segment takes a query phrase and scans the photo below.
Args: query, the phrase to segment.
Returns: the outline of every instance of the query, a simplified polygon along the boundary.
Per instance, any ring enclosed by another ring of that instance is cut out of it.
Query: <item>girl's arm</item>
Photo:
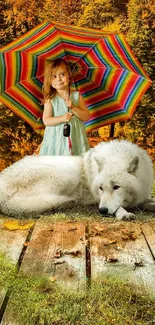
[[[49,99],[45,102],[44,106],[43,117],[43,122],[45,126],[53,126],[57,125],[61,123],[69,122],[72,117],[72,114],[70,113],[65,113],[64,115],[53,117],[52,114],[52,107],[51,100]]]
[[[83,121],[87,121],[89,119],[90,115],[90,113],[88,109],[85,104],[83,97],[82,97],[80,93],[79,96],[79,100],[78,107],[73,104],[70,98],[68,99],[66,99],[66,103],[72,111],[77,117]]]

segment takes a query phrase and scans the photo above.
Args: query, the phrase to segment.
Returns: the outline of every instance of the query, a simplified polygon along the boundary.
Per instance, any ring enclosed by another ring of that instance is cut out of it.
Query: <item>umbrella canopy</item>
[[[0,51],[0,66],[1,70],[0,83],[0,101],[30,124],[33,128],[37,129],[43,127],[42,120],[41,120],[43,108],[41,104],[44,69],[46,63],[50,60],[61,58],[69,62],[72,72],[73,89],[79,90],[83,96],[87,106],[90,111],[90,119],[85,124],[88,132],[103,126],[119,121],[131,118],[134,111],[141,98],[151,83],[150,79],[132,52],[124,36],[120,34],[105,32],[101,30],[89,29],[66,25],[59,23],[44,22],[16,40],[4,47]]]

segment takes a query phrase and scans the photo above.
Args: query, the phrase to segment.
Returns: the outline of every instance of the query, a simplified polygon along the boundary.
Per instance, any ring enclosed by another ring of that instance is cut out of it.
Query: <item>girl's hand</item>
[[[73,114],[68,112],[64,114],[63,117],[63,122],[66,123],[70,122],[70,121],[72,118]]]
[[[65,100],[67,107],[71,108],[72,106],[72,102],[71,98],[66,98]]]

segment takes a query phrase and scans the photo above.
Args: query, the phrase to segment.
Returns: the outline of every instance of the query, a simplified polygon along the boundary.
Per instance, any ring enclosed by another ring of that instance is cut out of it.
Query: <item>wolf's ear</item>
[[[132,159],[128,168],[128,172],[131,173],[133,173],[136,169],[138,165],[139,161],[139,157],[137,156]]]
[[[94,157],[94,159],[97,164],[98,168],[98,172],[101,172],[103,168],[103,160],[102,162],[96,157]]]

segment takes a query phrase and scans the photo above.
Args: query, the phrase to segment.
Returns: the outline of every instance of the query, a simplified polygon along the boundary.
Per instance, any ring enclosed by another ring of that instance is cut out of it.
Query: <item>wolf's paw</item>
[[[119,220],[129,220],[127,221],[135,220],[136,218],[135,214],[131,213],[132,212],[127,212],[123,207],[119,207],[118,210],[117,209],[115,216],[116,214],[116,219]]]
[[[135,220],[136,218],[135,214],[131,213],[129,213],[127,212],[123,217],[122,219],[125,220],[132,221],[130,220]]]

